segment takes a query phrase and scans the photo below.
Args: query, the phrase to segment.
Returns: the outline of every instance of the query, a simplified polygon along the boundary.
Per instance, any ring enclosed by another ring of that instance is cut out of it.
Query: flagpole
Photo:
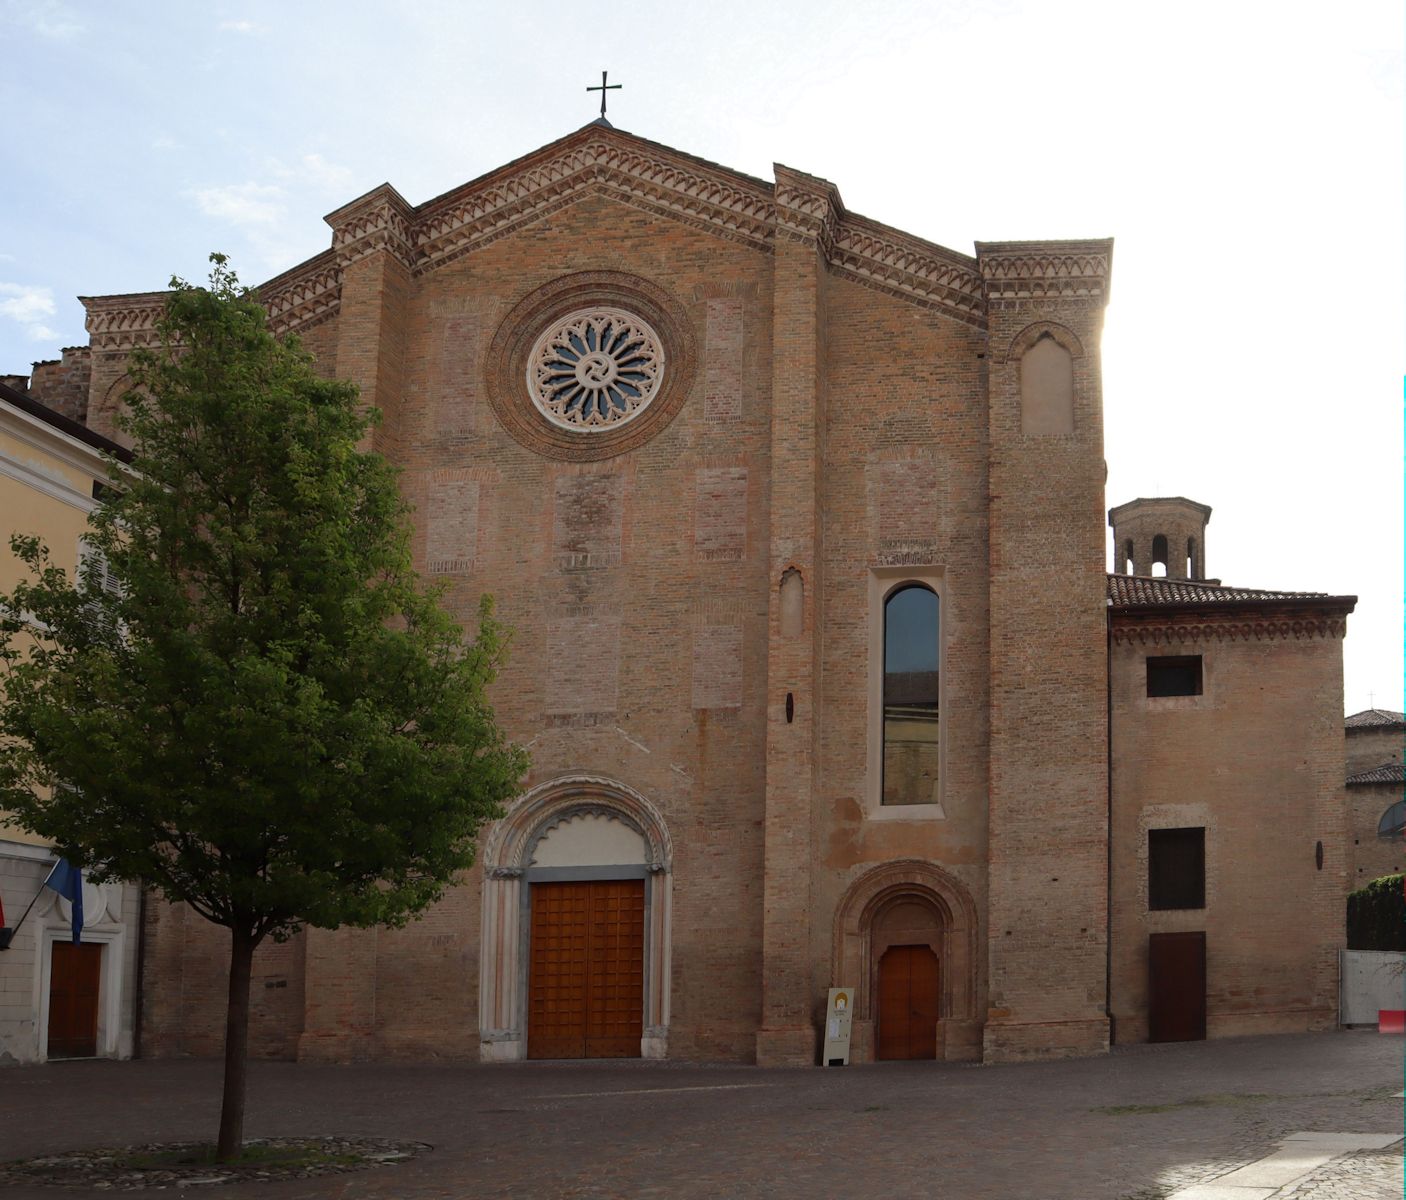
[[[60,859],[56,859],[33,897],[15,926],[11,928],[0,928],[0,951],[8,950],[16,933],[31,910],[59,864]]]

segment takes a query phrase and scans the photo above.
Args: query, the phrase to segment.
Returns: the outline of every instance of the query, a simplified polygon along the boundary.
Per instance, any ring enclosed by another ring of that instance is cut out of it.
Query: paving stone
[[[1406,1170],[1400,1152],[1367,1151],[1342,1158],[1276,1194],[1275,1200],[1400,1200],[1406,1190],[1402,1185]]]
[[[635,1062],[529,1063],[496,1066],[252,1064],[246,1130],[250,1137],[335,1135],[426,1142],[434,1148],[416,1158],[335,1177],[203,1185],[191,1193],[229,1200],[428,1200],[432,1197],[717,1200],[892,1198],[896,1200],[1162,1200],[1178,1189],[1204,1185],[1280,1149],[1292,1133],[1399,1130],[1402,1103],[1388,1094],[1400,1078],[1399,1052],[1372,1035],[1336,1033],[1121,1049],[1106,1057],[1000,1066],[898,1063],[821,1071]],[[0,1069],[0,1160],[105,1146],[211,1138],[218,1119],[220,1064],[199,1059],[118,1063],[92,1061]],[[1364,1200],[1391,1169],[1367,1150],[1327,1164],[1309,1177],[1320,1192],[1295,1191],[1293,1200]],[[87,1191],[13,1188],[4,1200],[61,1200]],[[1249,1188],[1235,1188],[1232,1200],[1262,1200]],[[1360,1190],[1336,1189],[1335,1170]]]

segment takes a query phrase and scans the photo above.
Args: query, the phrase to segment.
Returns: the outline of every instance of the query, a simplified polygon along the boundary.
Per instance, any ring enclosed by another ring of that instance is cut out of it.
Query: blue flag
[[[45,881],[45,885],[70,901],[72,914],[71,920],[72,940],[74,944],[81,944],[81,932],[84,922],[82,880],[82,870],[72,866],[66,859],[60,858]]]

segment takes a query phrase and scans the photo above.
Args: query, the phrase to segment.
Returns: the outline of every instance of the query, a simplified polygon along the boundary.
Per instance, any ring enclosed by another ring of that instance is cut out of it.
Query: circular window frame
[[[678,413],[692,388],[696,362],[696,345],[687,311],[670,293],[646,280],[620,272],[581,272],[553,280],[520,299],[500,323],[489,347],[487,378],[489,403],[502,427],[522,446],[551,459],[586,462],[610,458],[636,448],[663,431]],[[555,424],[542,412],[528,386],[528,366],[534,349],[544,336],[573,315],[593,308],[618,310],[647,324],[657,337],[666,368],[650,401],[632,419],[589,430]]]
[[[527,361],[525,380],[532,402],[550,423],[573,433],[596,436],[640,419],[654,402],[666,377],[666,354],[655,329],[637,315],[615,306],[596,305],[576,311],[545,329],[534,343]],[[572,396],[562,405],[562,397],[570,392]]]

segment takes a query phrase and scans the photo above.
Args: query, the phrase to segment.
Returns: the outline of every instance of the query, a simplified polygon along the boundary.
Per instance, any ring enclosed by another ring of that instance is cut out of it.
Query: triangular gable
[[[388,250],[415,275],[427,274],[587,195],[601,194],[769,254],[778,237],[812,239],[836,274],[984,330],[988,300],[1030,297],[1105,295],[1112,243],[1103,241],[978,244],[981,261],[846,211],[836,189],[827,181],[778,165],[773,184],[595,121],[579,130],[423,204],[412,206],[385,183],[327,215],[333,247],[259,287],[275,331],[302,331],[337,315],[343,267],[368,254]],[[83,298],[94,349],[117,351],[149,343],[165,293]]]

